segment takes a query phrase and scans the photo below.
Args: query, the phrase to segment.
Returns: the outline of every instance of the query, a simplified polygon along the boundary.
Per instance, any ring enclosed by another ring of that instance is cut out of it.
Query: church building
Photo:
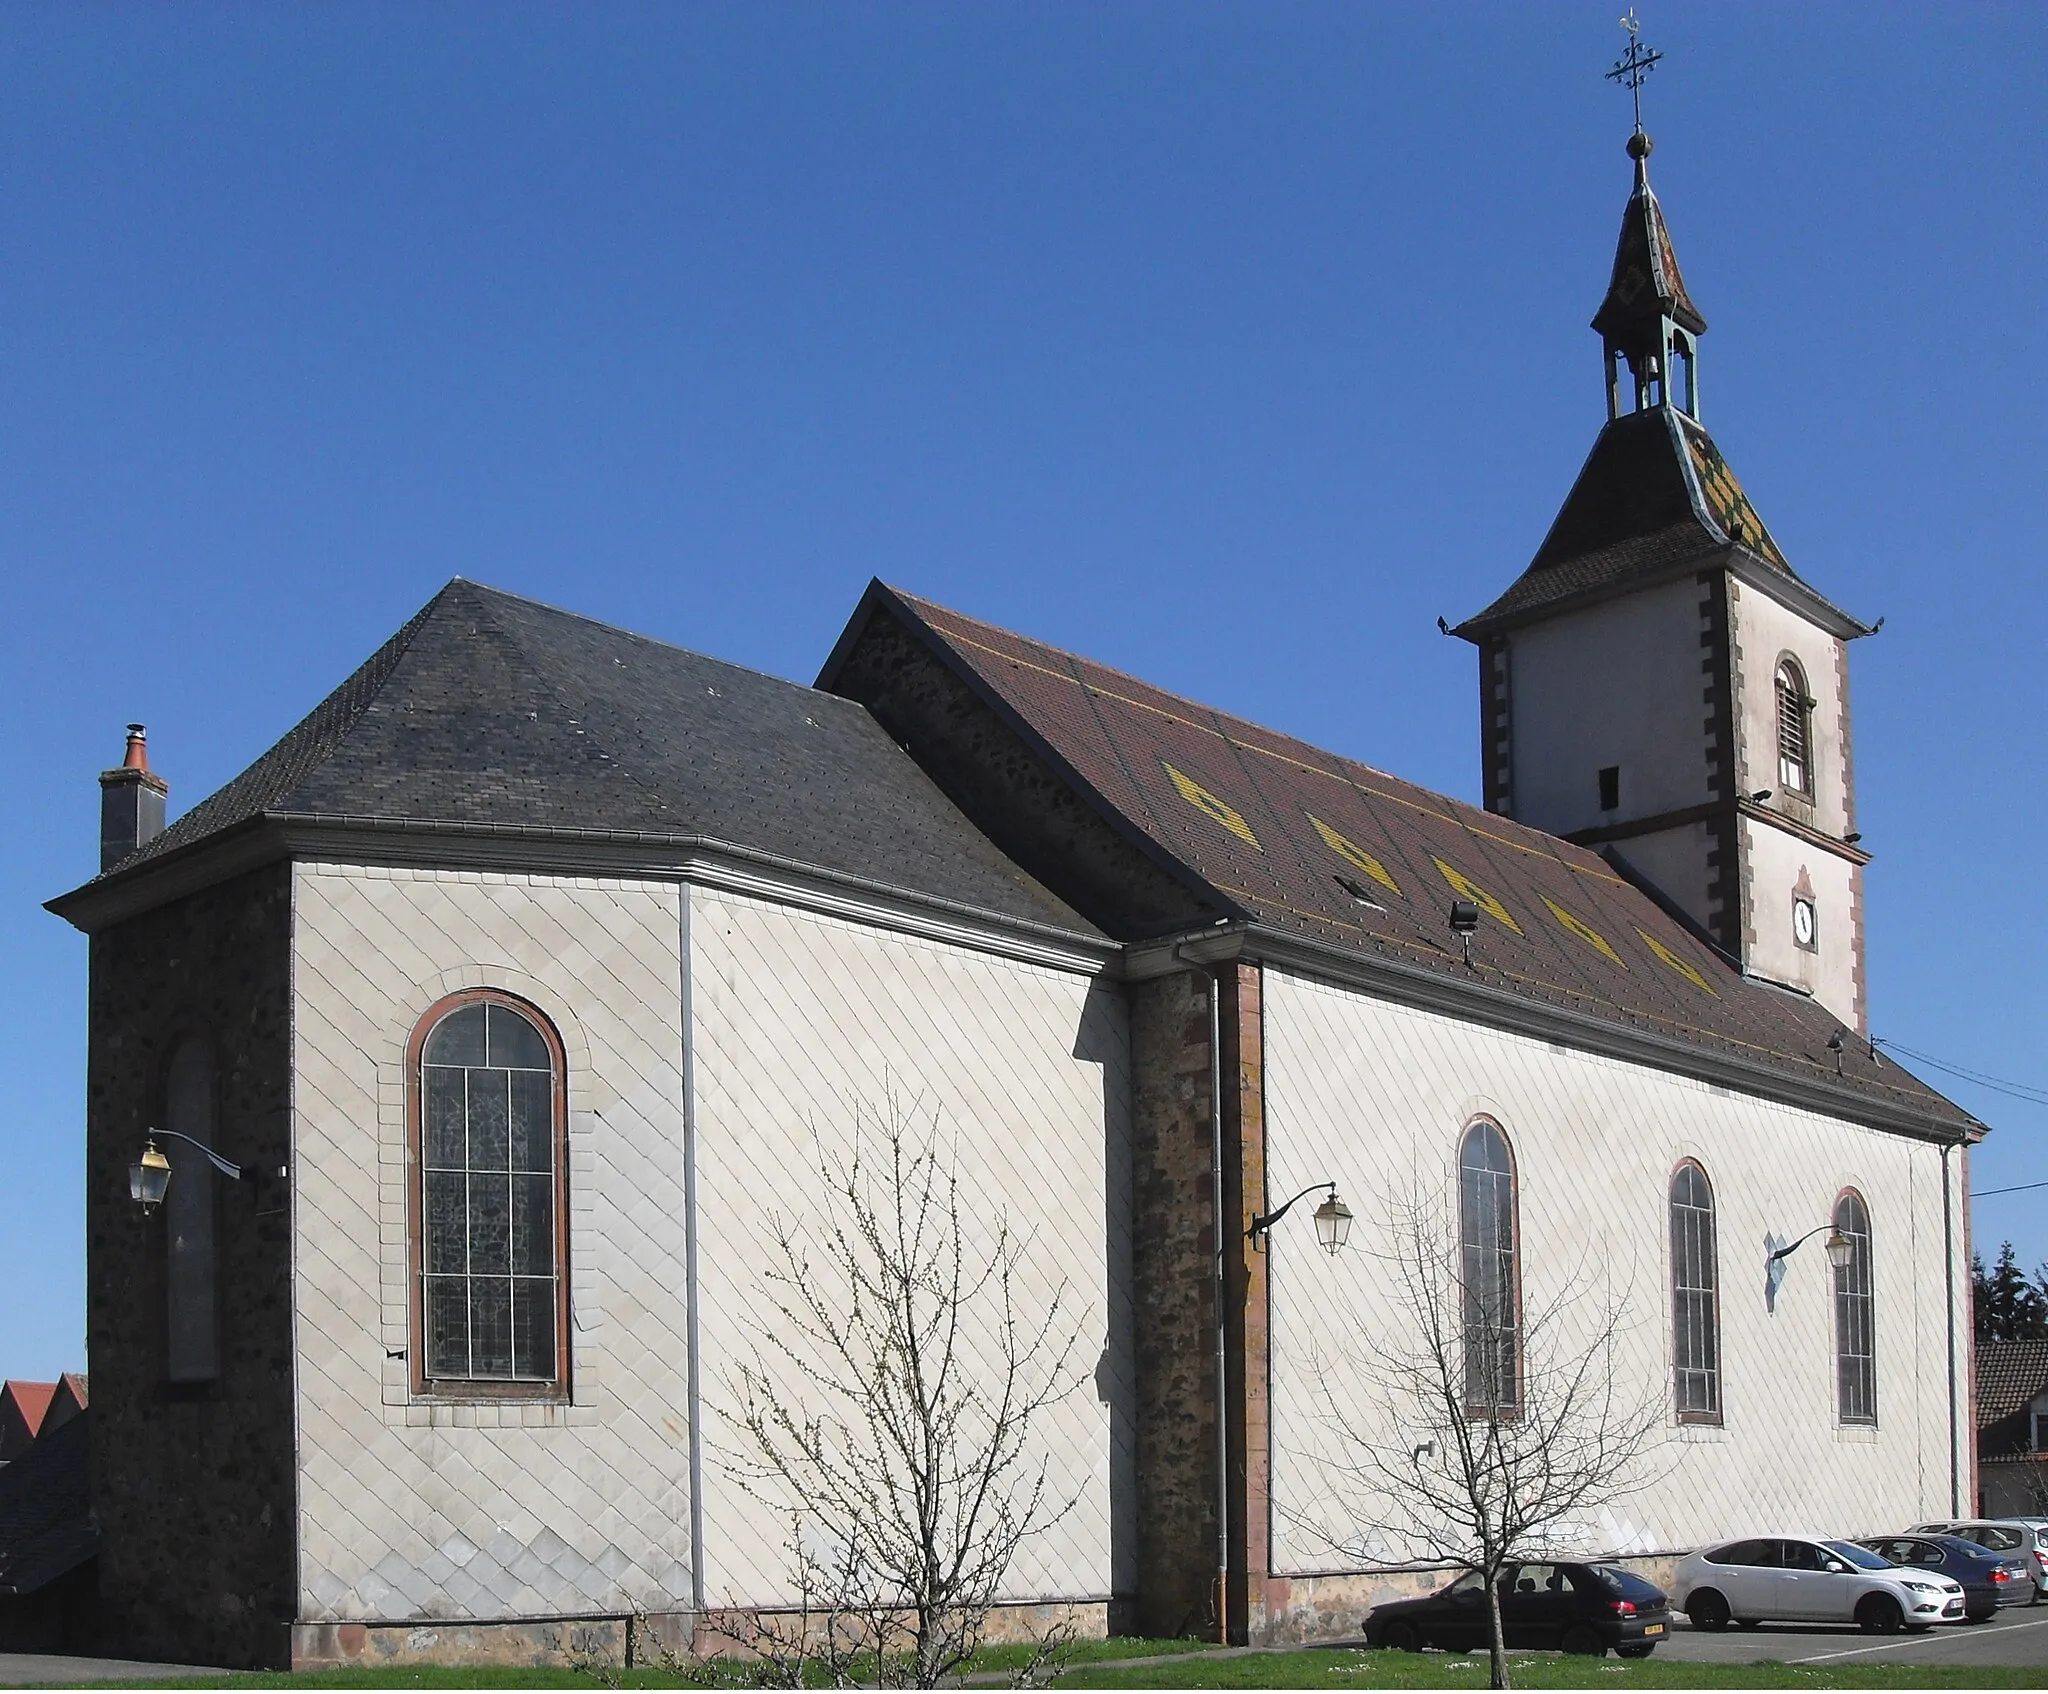
[[[707,1613],[792,1604],[787,1520],[729,1464],[736,1379],[773,1314],[774,1227],[823,1217],[816,1153],[898,1098],[946,1127],[963,1188],[1024,1245],[1019,1288],[1076,1315],[1088,1369],[1031,1430],[1067,1513],[1023,1547],[1005,1595],[1022,1620],[1266,1642],[1337,1632],[1428,1576],[1339,1489],[1333,1400],[1392,1442],[1405,1427],[1370,1367],[1404,1320],[1382,1237],[1387,1203],[1419,1196],[1519,1311],[1541,1309],[1594,1267],[1627,1311],[1612,1369],[1660,1408],[1649,1484],[1572,1527],[1580,1546],[1652,1571],[1712,1538],[1786,1528],[1869,1534],[1962,1512],[1976,1497],[1968,1347],[1967,1152],[1984,1128],[1870,1044],[1847,653],[1869,629],[1796,573],[1701,421],[1701,315],[1679,271],[1640,133],[1611,281],[1593,323],[1604,353],[1605,426],[1528,568],[1454,632],[1477,648],[1484,807],[1475,807],[877,581],[807,688],[469,582],[452,581],[253,766],[172,822],[140,727],[103,785],[101,872],[50,906],[91,938],[87,1180],[93,1492],[103,1644],[134,1656],[239,1665],[515,1659],[616,1648],[640,1619],[682,1640]],[[1304,1207],[1252,1235],[1289,1197],[1333,1188],[1356,1215],[1350,1246],[1325,1253]],[[130,1196],[145,1144],[168,1182],[150,1213]]]

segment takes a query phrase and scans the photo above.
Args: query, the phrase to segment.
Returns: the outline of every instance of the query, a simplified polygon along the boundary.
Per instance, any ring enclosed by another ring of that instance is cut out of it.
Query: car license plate
[[[1664,1625],[1660,1624],[1646,1625],[1643,1631],[1645,1636],[1661,1635],[1664,1631]]]

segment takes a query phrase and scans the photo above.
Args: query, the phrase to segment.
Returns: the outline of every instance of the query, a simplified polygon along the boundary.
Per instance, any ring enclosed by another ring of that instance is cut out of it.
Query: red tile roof
[[[1977,1417],[1980,1430],[2025,1408],[2034,1398],[2048,1392],[2048,1340],[2012,1342],[1979,1342],[1976,1347]]]

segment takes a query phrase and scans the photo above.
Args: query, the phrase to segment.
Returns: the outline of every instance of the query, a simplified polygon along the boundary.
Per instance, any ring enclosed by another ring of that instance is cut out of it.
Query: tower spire
[[[1602,337],[1610,421],[1623,412],[1621,370],[1625,363],[1632,380],[1634,410],[1671,405],[1698,417],[1697,338],[1707,327],[1685,288],[1661,209],[1648,180],[1647,160],[1655,145],[1642,123],[1641,85],[1665,55],[1642,44],[1633,8],[1620,21],[1629,38],[1628,51],[1605,75],[1631,91],[1635,124],[1625,149],[1634,162],[1634,186],[1624,214],[1608,291],[1591,325]]]

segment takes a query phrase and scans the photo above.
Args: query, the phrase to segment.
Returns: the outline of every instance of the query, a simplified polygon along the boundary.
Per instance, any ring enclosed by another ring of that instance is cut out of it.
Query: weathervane
[[[1643,133],[1640,90],[1649,72],[1663,56],[1659,51],[1645,48],[1639,41],[1639,22],[1633,7],[1620,21],[1620,25],[1630,36],[1628,53],[1616,62],[1606,75],[1629,89],[1634,103],[1635,131],[1639,134]]]

